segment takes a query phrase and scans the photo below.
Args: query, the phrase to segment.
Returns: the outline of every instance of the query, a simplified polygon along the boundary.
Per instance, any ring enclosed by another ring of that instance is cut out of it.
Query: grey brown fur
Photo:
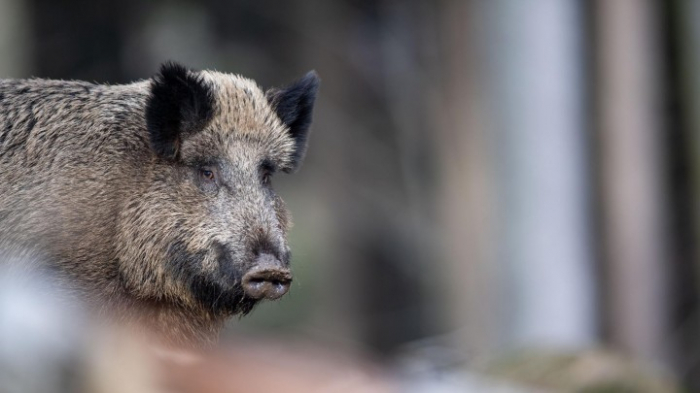
[[[284,204],[269,185],[269,176],[276,171],[293,171],[303,155],[318,79],[312,72],[291,87],[263,92],[254,82],[238,76],[210,71],[195,72],[167,63],[155,78],[131,84],[110,86],[82,82],[33,79],[0,81],[0,253],[29,250],[42,253],[49,269],[69,282],[67,289],[108,317],[141,321],[162,335],[164,341],[177,344],[204,344],[213,342],[227,316],[249,313],[257,299],[247,296],[240,284],[244,274],[264,262],[286,267],[290,260],[286,238],[289,222]]]

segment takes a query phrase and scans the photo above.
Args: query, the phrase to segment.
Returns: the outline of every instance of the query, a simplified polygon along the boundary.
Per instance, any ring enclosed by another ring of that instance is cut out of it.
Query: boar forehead
[[[272,160],[276,166],[282,169],[290,165],[294,148],[294,141],[288,132],[288,128],[283,124],[270,106],[263,92],[254,81],[239,76],[206,71],[201,74],[209,85],[215,97],[215,115],[205,130],[191,137],[182,144],[182,155],[189,158],[206,157],[216,157],[236,162],[253,157],[241,157],[241,148],[249,147],[263,157],[257,158]]]

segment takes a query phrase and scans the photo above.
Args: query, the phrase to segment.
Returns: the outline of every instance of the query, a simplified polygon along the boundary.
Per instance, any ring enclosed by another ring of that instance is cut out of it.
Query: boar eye
[[[207,193],[213,193],[218,191],[219,187],[219,174],[217,168],[208,165],[206,166],[199,166],[197,169],[197,174],[198,180],[197,182],[201,189]]]
[[[201,177],[208,181],[214,181],[215,179],[215,175],[213,171],[209,169],[205,168],[201,168],[203,169],[200,169],[200,173]]]
[[[272,163],[265,161],[261,166],[261,179],[263,184],[268,185],[270,184],[271,178],[274,173],[275,169],[274,165]]]
[[[267,185],[268,184],[270,184],[271,177],[272,175],[270,172],[266,171],[264,171],[262,177],[262,182]]]

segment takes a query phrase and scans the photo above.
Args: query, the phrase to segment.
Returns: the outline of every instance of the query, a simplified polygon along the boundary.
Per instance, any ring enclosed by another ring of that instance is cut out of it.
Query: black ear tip
[[[302,91],[304,91],[312,95],[316,95],[318,88],[321,83],[321,79],[316,71],[317,70],[311,70],[293,84]]]
[[[307,72],[304,77],[305,79],[309,79],[315,81],[316,83],[320,83],[320,77],[317,71],[316,70],[312,70],[308,72]]]
[[[312,70],[307,73],[300,79],[299,84],[305,86],[307,89],[315,92],[318,88],[320,84],[321,80],[316,70]]]
[[[178,77],[185,77],[188,72],[188,68],[181,64],[171,60],[165,62],[161,64],[159,71],[158,77],[165,79],[173,78]]]
[[[170,69],[180,69],[185,68],[183,65],[175,61],[171,60],[166,60],[168,61],[163,62],[160,67],[160,72],[163,72]]]

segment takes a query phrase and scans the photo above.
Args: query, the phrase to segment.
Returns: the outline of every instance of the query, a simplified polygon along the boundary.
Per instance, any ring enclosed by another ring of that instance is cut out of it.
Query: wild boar
[[[260,299],[277,299],[288,291],[292,278],[289,266],[290,252],[286,238],[290,222],[284,203],[271,187],[271,177],[278,172],[295,172],[304,156],[319,79],[313,71],[287,87],[263,91],[255,82],[236,75],[210,71],[194,71],[175,63],[166,63],[152,79],[125,85],[103,85],[84,82],[35,79],[0,81],[0,252],[28,250],[42,254],[45,268],[66,283],[65,293],[80,298],[105,317],[141,321],[169,343],[203,345],[214,342],[227,317],[247,314]]]

